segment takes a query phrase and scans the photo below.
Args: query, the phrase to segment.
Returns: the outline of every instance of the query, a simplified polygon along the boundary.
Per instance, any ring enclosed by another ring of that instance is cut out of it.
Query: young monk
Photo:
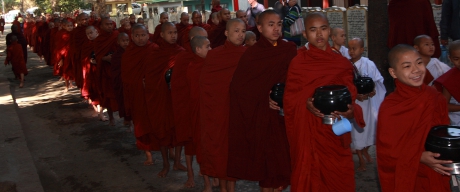
[[[256,35],[251,31],[246,31],[245,36],[245,38],[244,45],[248,47],[252,46],[257,42],[256,37]]]
[[[157,41],[162,37],[160,37],[162,26],[163,23],[168,22],[169,18],[168,13],[166,12],[162,12],[160,15],[160,21],[159,19],[160,24],[155,27],[154,33],[152,37],[151,36],[150,41],[155,42],[153,43],[157,43]]]
[[[207,24],[203,24],[202,21],[202,16],[200,12],[198,11],[194,11],[192,14],[192,20],[193,24],[188,26],[182,37],[182,47],[183,47],[190,52],[192,52],[191,49],[186,47],[190,45],[190,42],[191,38],[189,35],[192,28],[197,27],[204,28],[202,29],[206,30],[206,34],[211,28],[211,26]],[[207,33],[206,36],[207,38]]]
[[[331,48],[335,51],[341,54],[348,59],[351,59],[349,53],[348,54],[348,49],[344,46],[346,41],[346,34],[344,29],[339,27],[335,27],[331,29],[331,39],[333,43],[333,45]]]
[[[215,13],[217,13],[222,10],[222,6],[220,4],[220,0],[212,0],[211,3],[212,8],[211,9],[211,16]],[[207,24],[211,25],[213,23],[216,25],[218,25],[218,23],[214,23],[214,18],[212,17],[210,17],[207,22]]]
[[[460,126],[460,88],[458,85],[460,77],[460,40],[457,40],[449,44],[449,58],[452,63],[455,66],[442,76],[435,80],[434,84],[438,90],[438,91],[442,91],[443,95],[444,95],[448,102],[449,115],[451,124],[452,125]]]
[[[153,165],[153,160],[150,151],[159,151],[161,146],[168,146],[171,142],[171,137],[168,132],[163,132],[152,125],[147,114],[149,106],[148,107],[145,98],[146,92],[144,80],[145,70],[145,66],[150,64],[151,61],[144,58],[159,47],[155,44],[150,42],[148,32],[144,25],[134,25],[132,28],[132,34],[131,38],[133,43],[126,48],[122,57],[121,68],[121,75],[123,86],[124,106],[125,104],[126,115],[131,117],[133,121],[137,148],[144,151],[146,155],[146,160],[143,165]],[[165,154],[163,159],[167,159],[162,163],[169,165],[167,154]]]
[[[140,24],[145,25],[144,20],[143,18],[138,18],[137,20],[137,24]]]
[[[122,56],[130,42],[129,37],[126,33],[119,33],[117,40],[117,45],[118,45],[116,50],[112,56],[110,64],[111,70],[112,79],[112,83],[115,93],[115,97],[118,105],[118,109],[119,117],[124,119],[124,124],[125,126],[130,127],[131,123],[130,124],[131,119],[130,117],[126,115],[125,107],[124,104],[123,91],[121,75],[121,68]],[[128,130],[130,133],[131,129],[129,127]]]
[[[19,88],[22,88],[24,85],[24,76],[28,74],[28,71],[24,60],[22,48],[21,44],[18,43],[18,38],[14,35],[10,37],[10,43],[11,43],[7,48],[7,56],[4,62],[5,66],[11,63],[13,72],[15,76],[15,78],[20,80],[20,83]]]
[[[227,176],[228,149],[229,113],[230,103],[229,88],[234,72],[238,65],[238,61],[245,51],[246,47],[242,46],[246,28],[244,22],[239,19],[233,19],[226,22],[226,29],[224,33],[227,37],[225,44],[214,49],[208,52],[201,74],[200,85],[200,107],[201,129],[201,137],[202,161],[200,165],[201,174],[219,178],[220,187],[221,191],[235,191],[235,179]]]
[[[109,17],[103,17],[100,22],[100,33],[98,37],[94,40],[94,50],[96,58],[97,67],[99,78],[98,82],[101,94],[101,105],[103,108],[107,108],[107,112],[109,116],[109,125],[115,126],[115,120],[114,122],[113,112],[118,111],[118,107],[115,96],[115,90],[113,89],[112,78],[111,70],[110,65],[112,55],[116,50],[117,45],[118,31],[114,30],[113,23]]]
[[[375,144],[375,135],[377,123],[377,117],[380,105],[385,97],[386,90],[383,83],[384,79],[381,75],[374,62],[365,57],[361,57],[364,51],[364,41],[359,38],[353,38],[348,43],[349,48],[348,51],[351,58],[350,60],[356,68],[359,74],[364,77],[370,77],[374,82],[375,88],[371,93],[363,95],[364,94],[357,94],[355,102],[362,108],[364,120],[366,122],[366,126],[362,128],[358,126],[354,126],[351,133],[352,137],[352,143],[359,157],[359,164],[358,171],[366,171],[366,163],[372,163],[372,159],[368,152],[369,147]],[[363,159],[366,158],[366,161]]]
[[[211,27],[215,27],[219,24],[220,18],[220,13],[218,12],[214,12],[216,13],[212,13],[211,16],[211,23],[208,22],[207,25],[208,23]]]
[[[3,17],[4,16],[0,16],[0,31],[2,36],[4,32],[4,27],[6,23]]]
[[[69,61],[71,68],[72,66],[73,75],[75,82],[75,83],[78,88],[82,88],[83,86],[83,75],[81,63],[80,53],[82,46],[83,45],[85,41],[89,41],[86,35],[86,29],[88,25],[88,16],[86,13],[82,13],[78,15],[76,19],[77,25],[73,31],[71,36],[69,52],[70,56],[68,63]]]
[[[303,35],[309,42],[297,51],[297,55],[291,62],[289,67],[284,94],[284,110],[286,125],[286,130],[290,146],[292,174],[291,179],[291,191],[295,192],[302,191],[337,191],[348,192],[355,191],[354,165],[350,148],[351,141],[350,132],[337,137],[333,132],[331,126],[322,123],[323,115],[332,115],[338,118],[343,117],[357,122],[360,128],[365,126],[362,115],[362,109],[354,103],[357,92],[353,82],[353,66],[346,58],[332,50],[328,43],[330,32],[328,20],[322,13],[310,13],[305,19],[305,30]],[[313,106],[313,96],[316,88],[327,85],[335,85],[346,85],[352,96],[352,104],[348,106],[349,110],[345,112],[336,111],[330,114],[323,114]]]
[[[191,28],[191,30],[189,30],[187,35],[183,35],[188,37],[190,38],[185,41],[183,41],[183,48],[190,53],[194,53],[193,52],[191,45],[191,39],[196,36],[203,36],[207,38],[208,35],[205,29],[200,27],[194,26],[196,27]]]
[[[134,14],[130,14],[129,17],[129,23],[132,27],[133,26],[136,24],[136,18]]]
[[[451,191],[449,182],[450,178],[448,173],[452,168],[445,167],[441,164],[448,164],[453,162],[449,160],[437,160],[440,154],[431,152],[425,150],[425,142],[428,134],[433,126],[449,124],[447,109],[447,102],[443,95],[431,87],[425,85],[423,81],[426,70],[423,60],[419,53],[412,46],[400,44],[394,47],[389,53],[388,57],[390,66],[389,71],[390,75],[395,79],[396,87],[395,91],[386,97],[380,108],[378,120],[376,150],[377,152],[377,163],[380,183],[382,192],[391,191],[428,191],[432,192],[445,191]]]
[[[176,61],[176,55],[185,50],[177,44],[177,30],[174,24],[168,22],[162,23],[161,34],[160,33],[161,39],[158,40],[159,49],[148,55],[149,56],[147,60],[155,62],[155,65],[147,65],[145,69],[146,73],[145,78],[145,87],[146,91],[145,95],[148,108],[148,113],[150,121],[156,132],[162,133],[164,134],[158,135],[165,138],[173,136],[174,132],[173,111],[172,112],[171,94],[165,79],[165,74],[167,70],[172,68]],[[171,142],[166,145],[160,145],[164,163],[163,165],[163,169],[158,175],[161,177],[165,177],[169,171],[170,167],[168,160],[168,149],[171,144]],[[182,146],[176,145],[175,148],[175,152],[173,169],[187,171],[186,167],[180,163]]]
[[[449,66],[440,61],[436,58],[432,58],[432,57],[435,52],[436,47],[435,49],[434,43],[431,37],[427,35],[419,35],[421,36],[417,36],[414,40],[414,47],[419,53],[421,55],[426,68],[427,69],[424,81],[426,85],[432,85],[434,81],[435,80],[442,75],[451,69]]]
[[[42,44],[43,52],[43,56],[45,61],[47,65],[51,65],[51,34],[54,28],[55,28],[55,24],[53,20],[48,23],[49,31],[48,29],[44,37],[44,39]]]
[[[57,59],[58,74],[61,75],[65,82],[65,92],[67,92],[69,88],[72,88],[71,81],[72,79],[73,81],[73,73],[72,69],[71,69],[68,64],[69,56],[70,43],[69,45],[70,40],[71,32],[73,29],[73,23],[70,22],[66,20],[63,20],[63,31],[60,33],[59,40],[57,43],[55,48]]]
[[[220,14],[221,21],[220,19],[219,24],[216,28],[209,32],[209,39],[211,43],[211,47],[217,47],[221,45],[224,45],[227,39],[226,35],[225,34],[226,28],[226,24],[229,19],[230,21],[230,11],[226,8],[224,8],[219,12]]]
[[[178,38],[177,44],[181,46],[182,46],[182,40],[183,36],[185,36],[187,30],[190,25],[189,20],[189,14],[185,12],[182,12],[180,16],[180,23],[177,23],[176,26],[178,33],[178,35],[177,40]]]
[[[290,184],[291,169],[290,164],[289,145],[284,124],[284,117],[279,115],[277,111],[271,110],[268,104],[269,100],[268,94],[274,85],[285,82],[287,70],[290,62],[295,57],[297,48],[294,43],[283,41],[281,37],[282,23],[280,16],[274,10],[265,10],[259,17],[259,22],[257,26],[262,35],[259,41],[253,46],[249,47],[241,57],[230,84],[230,112],[228,136],[228,176],[246,180],[258,181],[262,192],[281,191]]]

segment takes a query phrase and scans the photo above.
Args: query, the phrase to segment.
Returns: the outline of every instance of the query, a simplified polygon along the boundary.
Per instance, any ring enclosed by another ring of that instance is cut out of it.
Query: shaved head
[[[263,11],[264,12],[258,14],[257,24],[260,25],[261,25],[266,17],[270,15],[278,15],[276,16],[280,17],[278,13],[276,11],[272,10],[267,10]]]
[[[429,39],[433,40],[432,39],[430,36],[426,35],[420,35],[416,37],[415,36],[413,44],[417,46],[419,46],[423,38],[424,39]]]
[[[118,34],[117,39],[119,40],[123,38],[124,37],[129,37],[126,33],[122,32]]]
[[[222,21],[228,21],[232,18],[231,17],[229,9],[225,8],[223,8],[220,12],[220,17]]]
[[[186,17],[190,15],[186,12],[182,12],[180,18]]]
[[[361,48],[364,48],[364,42],[361,38],[355,37],[350,40],[351,41],[355,41],[359,44]]]
[[[160,17],[164,16],[162,17],[167,16],[168,16],[168,13],[166,12],[162,12],[161,14],[160,12]]]
[[[449,51],[449,55],[452,55],[453,53],[453,51],[457,51],[460,50],[460,40],[455,40],[457,41],[454,41],[450,43],[449,44],[449,48],[448,46]]]
[[[255,33],[251,31],[246,31],[245,34],[245,41],[249,39],[254,38],[255,40],[256,36]]]
[[[416,53],[419,54],[417,50],[412,46],[405,44],[399,44],[397,45],[391,49],[388,55],[388,57],[389,63],[391,68],[395,68],[398,62],[400,55],[411,51]]]
[[[327,18],[323,13],[315,12],[314,13],[310,13],[306,16],[304,21],[305,25],[305,27],[307,27],[307,23],[312,20],[317,19],[324,19],[327,23],[328,26],[329,24],[329,22]],[[307,28],[306,29],[307,31]]]
[[[218,16],[219,12],[215,12],[211,14],[211,17],[214,19],[218,18]]]
[[[136,25],[132,26],[131,31],[133,34],[135,30],[142,29],[146,31],[147,33],[148,31],[144,25],[140,24],[134,24]]]
[[[170,22],[166,22],[162,24],[161,28],[161,32],[165,32],[169,27],[174,27],[176,26],[172,23]]]
[[[196,26],[194,26],[194,28],[193,26],[189,32],[189,38],[191,39],[196,36],[202,36],[206,37],[208,36],[207,32],[204,28]]]
[[[226,25],[226,29],[227,31],[230,30],[231,27],[237,23],[244,25],[247,25],[240,19],[231,19],[230,21],[229,19]]]
[[[340,27],[333,27],[331,30],[331,35],[333,36],[337,36],[339,32],[344,31],[344,29]]]
[[[202,47],[206,41],[208,41],[207,37],[201,36],[196,36],[192,38],[190,42],[193,53],[197,53],[196,52],[197,47]]]
[[[196,15],[200,15],[200,18],[202,14],[198,11],[193,11],[192,13],[192,17],[195,17]]]

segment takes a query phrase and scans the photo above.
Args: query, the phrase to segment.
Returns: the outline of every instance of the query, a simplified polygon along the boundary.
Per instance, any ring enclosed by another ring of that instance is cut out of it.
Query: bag
[[[297,10],[298,14],[299,14],[299,18],[297,18],[295,22],[290,26],[290,35],[293,36],[301,35],[305,29],[305,28],[304,24],[303,19],[297,7],[296,6]]]

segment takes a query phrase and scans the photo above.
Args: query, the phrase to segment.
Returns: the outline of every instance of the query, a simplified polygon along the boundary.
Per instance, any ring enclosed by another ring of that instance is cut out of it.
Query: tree
[[[4,6],[5,13],[6,13],[11,10],[14,10],[14,7],[16,7],[20,5],[20,1],[12,0],[3,0],[4,4],[5,8]],[[0,2],[0,11],[3,10],[2,4]]]
[[[42,12],[52,13],[55,12],[66,12],[68,13],[73,11],[77,9],[89,9],[91,8],[91,4],[85,2],[80,0],[36,0],[36,3],[39,7]]]

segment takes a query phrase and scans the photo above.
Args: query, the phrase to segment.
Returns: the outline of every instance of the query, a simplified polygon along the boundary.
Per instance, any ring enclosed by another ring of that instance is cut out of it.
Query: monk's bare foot
[[[110,119],[109,122],[110,127],[111,126],[115,126],[115,122],[114,119]]]
[[[162,172],[161,170],[158,174],[158,176],[163,178],[166,177],[167,173],[168,175],[169,169],[169,164],[168,166],[164,166],[162,170]]]
[[[357,169],[357,171],[366,171],[366,165],[364,164],[360,164],[360,165]]]
[[[143,164],[147,166],[155,164],[153,163],[155,162],[151,159],[147,159]]]
[[[173,170],[176,170],[187,171],[187,168],[183,165],[180,163],[176,164],[176,162],[173,166]]]
[[[65,87],[64,92],[68,92],[68,87]]]
[[[176,159],[175,158],[175,153],[174,148],[170,148],[169,151],[169,158],[172,160]]]
[[[24,84],[22,81],[19,86],[19,88],[23,88]]]
[[[212,186],[215,187],[219,186],[219,179],[217,178],[213,178]]]
[[[196,187],[195,186],[195,184],[193,175],[189,176],[188,175],[188,179],[185,184],[185,187],[190,188]]]
[[[203,177],[203,175],[200,170],[199,175],[199,176]]]

